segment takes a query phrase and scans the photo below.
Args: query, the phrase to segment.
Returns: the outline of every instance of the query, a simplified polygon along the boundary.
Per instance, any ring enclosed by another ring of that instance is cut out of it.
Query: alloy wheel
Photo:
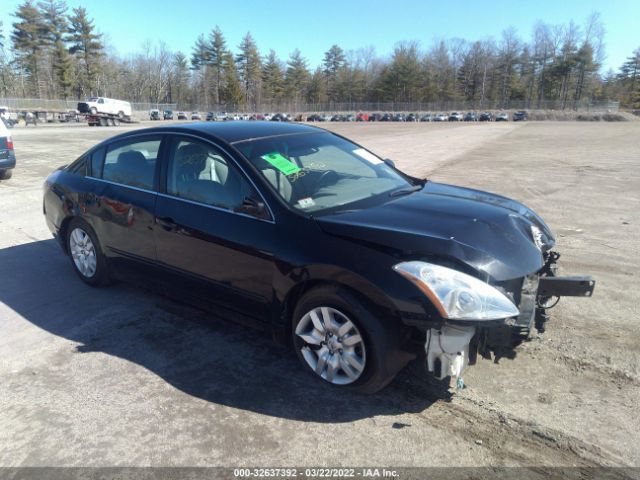
[[[76,267],[83,277],[90,278],[95,275],[97,267],[97,261],[95,247],[88,233],[81,228],[77,227],[70,233],[69,242],[70,252]]]
[[[366,360],[366,353],[364,340],[356,325],[343,313],[333,308],[325,306],[320,306],[313,309],[303,316],[295,329],[295,333],[304,343],[300,350],[304,359],[312,370],[323,379],[335,385],[346,385],[355,382],[362,374],[365,368]]]

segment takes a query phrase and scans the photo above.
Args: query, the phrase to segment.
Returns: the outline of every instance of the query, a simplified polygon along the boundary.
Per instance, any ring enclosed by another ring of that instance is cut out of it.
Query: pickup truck
[[[125,101],[103,97],[91,97],[85,102],[78,102],[78,110],[82,113],[95,115],[96,114],[103,114],[116,116],[121,120],[132,115],[132,108],[130,103]]]

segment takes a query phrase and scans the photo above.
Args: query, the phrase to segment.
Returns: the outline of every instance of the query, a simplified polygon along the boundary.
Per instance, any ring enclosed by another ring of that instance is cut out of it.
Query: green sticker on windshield
[[[277,169],[286,175],[288,175],[299,172],[301,169],[292,162],[279,153],[276,152],[264,155],[260,157],[272,165]]]

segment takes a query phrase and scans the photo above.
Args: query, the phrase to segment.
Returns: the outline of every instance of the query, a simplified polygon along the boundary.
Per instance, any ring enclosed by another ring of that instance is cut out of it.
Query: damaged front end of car
[[[536,273],[517,279],[490,285],[458,271],[420,261],[406,262],[396,265],[393,269],[414,282],[437,308],[443,319],[443,324],[426,329],[425,350],[427,371],[439,379],[450,377],[453,384],[460,388],[464,385],[462,375],[467,366],[475,364],[478,356],[497,361],[501,358],[514,358],[516,354],[515,348],[530,338],[534,329],[541,333],[545,332],[545,324],[549,319],[548,310],[556,306],[562,296],[591,297],[595,287],[595,280],[588,276],[572,277],[557,277],[557,264],[560,254],[553,251],[543,252],[544,266]]]

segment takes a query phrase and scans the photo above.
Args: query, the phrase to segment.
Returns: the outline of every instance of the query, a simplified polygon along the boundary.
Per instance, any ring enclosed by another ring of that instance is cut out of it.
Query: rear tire
[[[71,262],[73,268],[82,281],[91,286],[95,287],[107,285],[109,280],[107,261],[102,252],[101,246],[95,233],[91,227],[85,221],[80,218],[74,218],[67,227],[66,232],[66,246]]]
[[[12,177],[13,170],[1,170],[0,173],[0,179],[4,180],[9,179]]]
[[[352,294],[347,289],[331,286],[314,288],[304,295],[298,302],[293,315],[292,332],[293,345],[304,368],[318,378],[340,390],[348,390],[368,394],[374,393],[382,389],[391,381],[402,366],[392,360],[392,356],[396,350],[395,335]]]

